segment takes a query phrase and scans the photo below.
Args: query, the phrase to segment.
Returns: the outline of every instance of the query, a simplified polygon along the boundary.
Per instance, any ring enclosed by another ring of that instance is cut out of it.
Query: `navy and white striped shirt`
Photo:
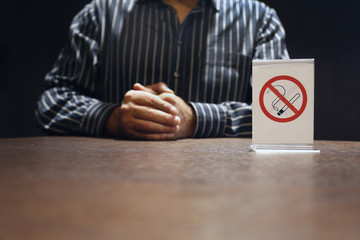
[[[180,97],[194,108],[198,120],[194,137],[251,136],[251,64],[253,59],[266,59],[289,58],[284,41],[285,34],[281,23],[274,10],[260,2],[252,0],[201,0],[180,25],[174,9],[159,0],[93,0],[76,16],[71,24],[69,42],[62,51],[52,70],[45,78],[46,89],[39,100],[36,115],[38,122],[44,129],[54,133],[101,136],[107,119],[114,108],[120,105],[126,92],[130,90],[136,82],[147,85],[163,81]]]

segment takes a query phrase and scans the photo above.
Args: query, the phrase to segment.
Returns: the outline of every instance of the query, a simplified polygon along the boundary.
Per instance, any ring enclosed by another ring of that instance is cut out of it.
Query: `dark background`
[[[360,1],[353,0],[347,1],[338,1],[332,0],[324,1],[304,0],[300,1],[266,0],[267,4],[276,9],[285,27],[287,34],[287,45],[291,58],[316,58],[315,99],[315,139],[338,140],[360,140],[360,128],[359,124],[360,114],[360,38],[359,29],[360,19],[359,15]],[[0,19],[0,137],[19,137],[43,135],[34,125],[33,115],[37,100],[43,88],[43,82],[44,76],[50,69],[67,38],[68,28],[72,18],[89,0],[35,1],[13,0],[2,3]]]

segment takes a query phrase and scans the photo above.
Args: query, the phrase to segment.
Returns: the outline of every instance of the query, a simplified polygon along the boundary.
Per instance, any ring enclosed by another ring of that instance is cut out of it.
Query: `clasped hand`
[[[189,137],[193,135],[195,128],[195,117],[194,110],[179,97],[175,95],[173,91],[167,87],[165,83],[160,82],[146,87],[138,83],[135,84],[133,90],[128,91],[125,95],[122,105],[116,108],[111,114],[106,125],[106,134],[112,136],[127,137],[137,139],[160,140],[168,140]]]

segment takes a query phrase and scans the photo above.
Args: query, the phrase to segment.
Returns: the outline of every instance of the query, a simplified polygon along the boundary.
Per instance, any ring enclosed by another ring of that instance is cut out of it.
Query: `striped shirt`
[[[198,4],[180,25],[174,9],[160,0],[92,0],[74,19],[71,25],[69,41],[60,54],[53,68],[45,77],[45,90],[38,102],[35,118],[42,128],[52,133],[101,136],[108,117],[114,108],[120,105],[126,92],[138,82],[146,86],[163,80],[177,95],[194,108],[197,120],[197,124],[194,137],[222,137],[251,136],[252,109],[251,104],[251,68],[253,59],[268,59],[289,58],[284,41],[285,32],[275,11],[263,3],[252,0],[201,0]]]

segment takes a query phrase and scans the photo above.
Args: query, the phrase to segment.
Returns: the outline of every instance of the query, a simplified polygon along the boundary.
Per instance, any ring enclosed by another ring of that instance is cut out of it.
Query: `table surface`
[[[239,239],[253,240],[268,239],[292,239],[360,239],[360,142],[315,141],[315,146],[321,150],[321,154],[258,154],[250,151],[251,139],[187,139],[167,142],[145,141],[132,141],[79,137],[36,137],[34,138],[0,139],[0,239],[52,239],[114,239],[181,240],[194,239],[198,240]]]

